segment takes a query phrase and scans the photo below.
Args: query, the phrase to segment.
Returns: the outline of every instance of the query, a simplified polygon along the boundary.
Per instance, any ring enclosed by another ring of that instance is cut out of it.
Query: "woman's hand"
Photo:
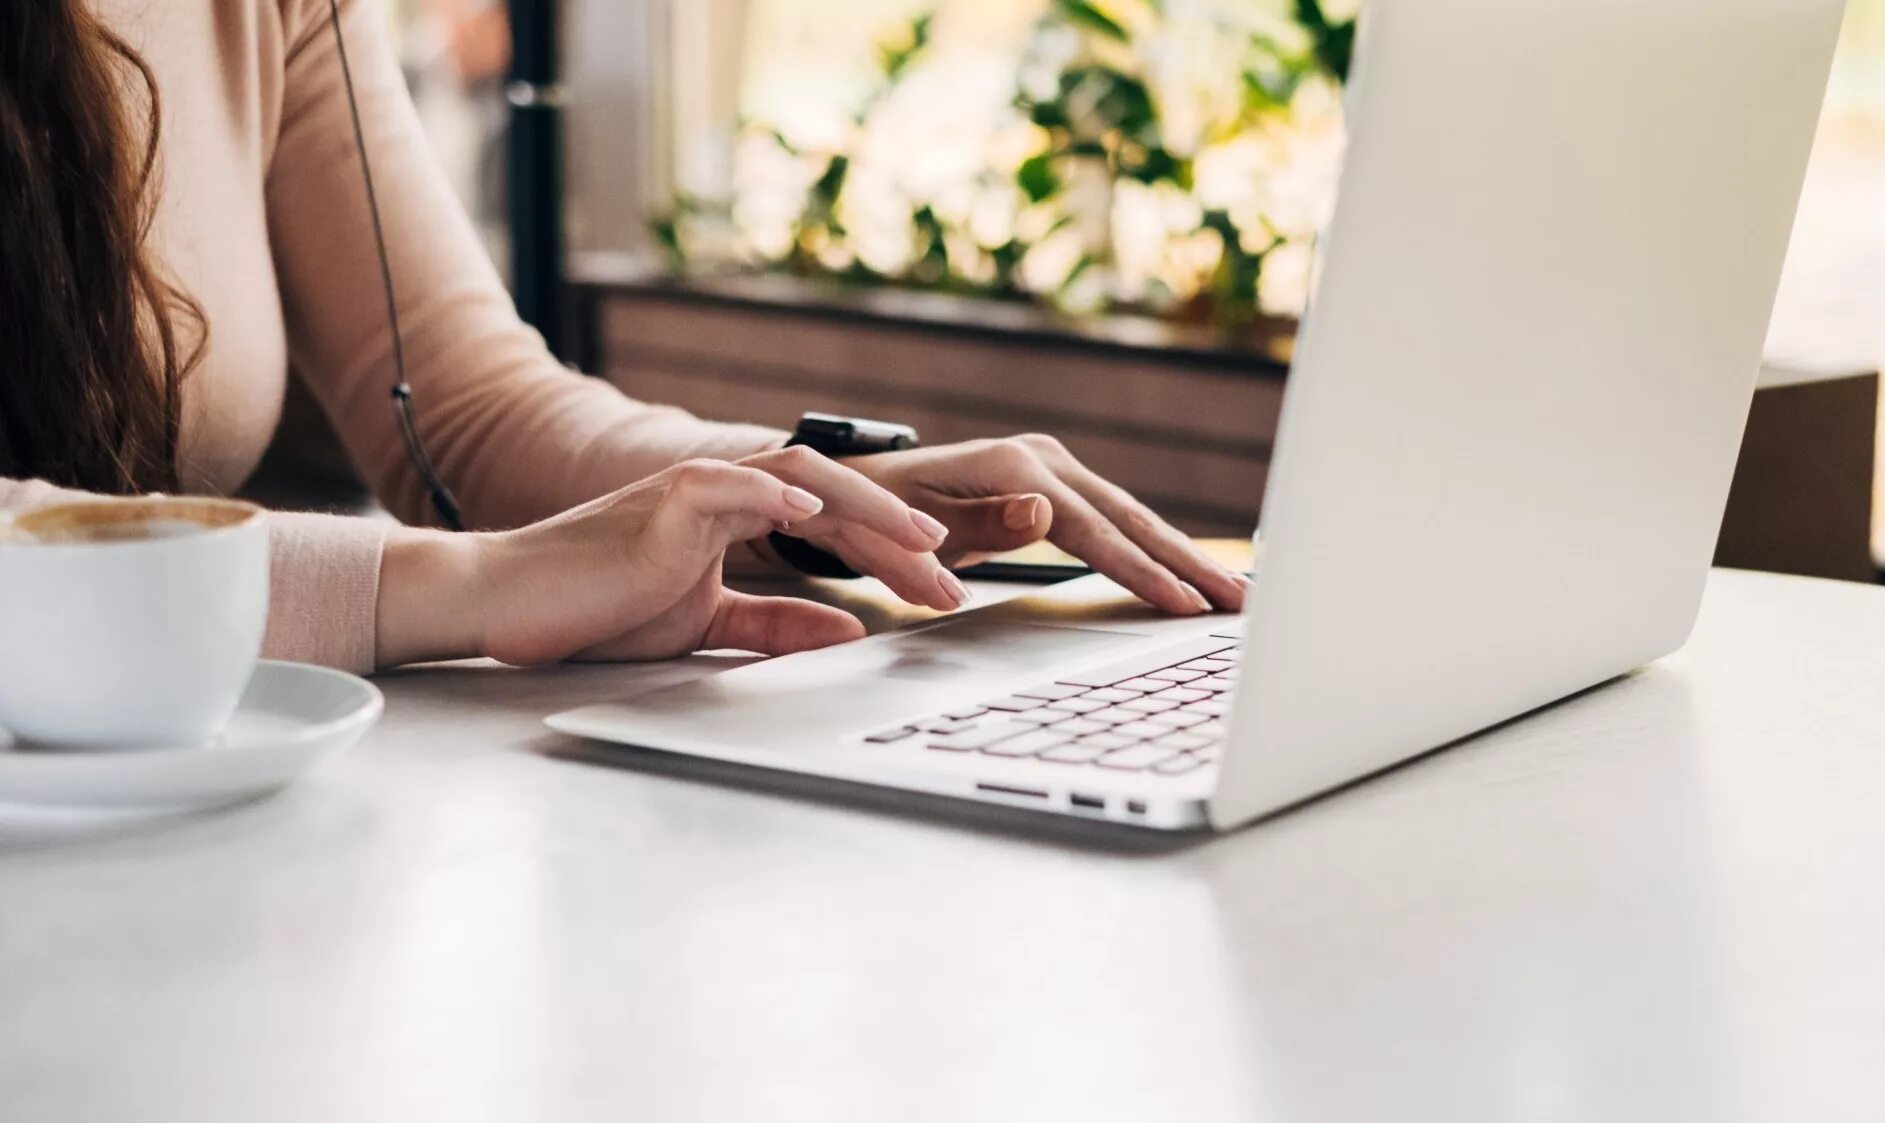
[[[1249,580],[1208,559],[1196,546],[1121,488],[1101,478],[1074,458],[1060,442],[1048,436],[1029,435],[851,458],[843,462],[915,508],[929,512],[949,528],[948,544],[941,558],[948,565],[972,564],[987,554],[1015,549],[1046,538],[1155,606],[1178,615],[1241,608]],[[875,573],[872,556],[837,551],[861,572]]]
[[[485,655],[520,666],[568,660],[656,660],[712,647],[782,655],[860,638],[863,626],[843,611],[798,599],[748,596],[722,588],[721,562],[728,546],[778,529],[867,555],[895,590],[912,602],[949,610],[967,602],[966,591],[933,555],[947,534],[942,526],[856,473],[803,447],[765,453],[734,464],[694,460],[540,523],[509,532],[453,536],[427,531],[400,531],[389,540],[382,566],[378,652],[382,667],[429,659]]]

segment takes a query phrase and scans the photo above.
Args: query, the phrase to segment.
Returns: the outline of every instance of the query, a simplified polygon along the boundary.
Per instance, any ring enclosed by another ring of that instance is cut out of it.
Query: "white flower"
[[[1344,144],[1339,90],[1330,81],[1304,82],[1287,112],[1275,115],[1258,128],[1202,152],[1197,161],[1197,195],[1205,208],[1227,210],[1247,236],[1249,248],[1260,250],[1269,241],[1269,230],[1290,238],[1308,238],[1320,231],[1332,210]]]
[[[1334,23],[1348,22],[1357,19],[1362,7],[1361,0],[1322,0],[1323,11],[1327,19]]]
[[[1310,242],[1289,242],[1277,247],[1265,256],[1259,284],[1259,308],[1267,315],[1286,317],[1300,317],[1306,309],[1310,295],[1315,259],[1313,247]]]
[[[738,141],[735,158],[733,221],[743,244],[763,259],[778,259],[791,251],[795,226],[806,196],[823,167],[814,161],[785,151],[770,135],[750,132]]]
[[[1241,37],[1227,32],[1212,0],[1169,0],[1162,23],[1138,43],[1144,76],[1159,109],[1166,148],[1180,154],[1195,153],[1208,137],[1235,122],[1243,107],[1242,61],[1246,45]]]
[[[886,170],[872,165],[863,165],[852,169],[840,198],[838,216],[847,233],[847,240],[856,260],[877,273],[895,276],[907,269],[914,253],[910,205]]]

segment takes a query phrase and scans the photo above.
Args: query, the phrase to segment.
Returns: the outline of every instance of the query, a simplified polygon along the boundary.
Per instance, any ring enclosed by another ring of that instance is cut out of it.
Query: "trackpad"
[[[1148,640],[1140,634],[953,617],[925,627],[738,668],[700,681],[636,697],[610,707],[625,736],[643,744],[714,742],[766,744],[841,736],[999,696],[1052,679],[1054,673],[1105,660],[1110,649],[1126,654]]]

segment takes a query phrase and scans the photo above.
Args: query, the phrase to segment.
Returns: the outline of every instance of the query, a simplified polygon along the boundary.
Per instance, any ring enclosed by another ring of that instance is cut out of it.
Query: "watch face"
[[[829,455],[861,455],[918,447],[917,431],[910,426],[861,418],[843,418],[831,415],[810,413],[804,416],[795,435],[796,440]]]

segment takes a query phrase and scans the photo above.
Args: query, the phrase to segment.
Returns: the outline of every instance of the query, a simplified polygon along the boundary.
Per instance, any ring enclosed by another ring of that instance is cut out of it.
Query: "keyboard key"
[[[1099,722],[1111,726],[1142,720],[1144,715],[1138,712],[1115,706],[1085,715],[1085,720]]]
[[[1068,717],[1065,713],[1045,708],[1035,710],[1023,713],[1003,714],[999,715],[1000,719],[1040,726],[1052,725]]]
[[[1152,672],[1145,677],[1149,679],[1165,681],[1171,683],[1188,683],[1207,677],[1204,672],[1183,670],[1175,667]]]
[[[1015,692],[1018,697],[1033,698],[1051,702],[1072,698],[1084,693],[1087,688],[1076,685],[1051,683]]]
[[[927,741],[929,748],[947,751],[977,751],[1008,738],[1037,732],[1036,727],[1024,723],[1007,721],[990,721],[951,735],[931,736]]]
[[[1133,738],[1121,736],[1111,732],[1104,732],[1084,736],[1078,739],[1080,744],[1093,747],[1103,752],[1126,747],[1138,743]]]
[[[1011,712],[1024,712],[1040,708],[1047,704],[1045,700],[1018,696],[997,699],[984,703],[987,709],[996,711]]]
[[[1140,721],[1114,727],[1113,732],[1118,735],[1132,738],[1136,740],[1147,740],[1161,736],[1171,731],[1167,727],[1150,722]]]
[[[989,712],[985,707],[973,706],[945,713],[943,717],[952,720],[965,721],[974,719],[983,716]]]
[[[1148,744],[1131,746],[1108,753],[1095,762],[1099,767],[1124,771],[1139,771],[1167,761],[1177,754],[1171,750]]]
[[[971,721],[961,721],[944,718],[924,723],[922,727],[924,732],[936,734],[952,734],[971,727],[975,723]]]
[[[867,743],[876,744],[888,744],[904,740],[920,732],[916,726],[904,726],[899,728],[872,735],[865,738]]]
[[[1110,748],[1081,742],[1075,742],[1048,749],[1040,753],[1037,759],[1048,762],[1071,764],[1086,764],[1091,763],[1110,750]]]
[[[1185,703],[1200,702],[1212,697],[1212,692],[1193,689],[1189,687],[1173,687],[1147,697],[1157,700],[1163,700],[1178,703]]]
[[[1140,696],[1139,692],[1110,687],[1089,690],[1082,697],[1111,704],[1122,702]]]
[[[1120,704],[1117,708],[1142,714],[1153,714],[1160,713],[1178,708],[1179,702],[1163,700],[1147,696]]]
[[[1154,766],[1153,771],[1159,775],[1170,776],[1182,775],[1204,767],[1207,763],[1190,754],[1180,754]]]
[[[1170,688],[1173,684],[1171,682],[1150,678],[1134,678],[1114,685],[1113,689],[1124,691],[1129,691],[1136,695],[1155,693],[1161,690]]]
[[[1179,669],[1199,671],[1208,674],[1223,672],[1237,666],[1234,662],[1216,657],[1208,657],[1179,665]]]
[[[1074,717],[1054,724],[1052,728],[1058,733],[1070,736],[1084,736],[1089,734],[1105,732],[1113,727],[1109,724],[1080,717]]]
[[[1229,703],[1215,699],[1193,703],[1186,707],[1187,712],[1203,714],[1215,718],[1223,717],[1229,713]]]
[[[1008,738],[986,747],[982,750],[985,754],[1006,757],[1022,757],[1033,756],[1046,749],[1069,743],[1070,738],[1052,729],[1041,729],[1019,736]]]
[[[1207,748],[1214,743],[1208,738],[1201,737],[1185,732],[1174,732],[1158,739],[1152,743],[1165,747],[1178,750],[1193,750]]]
[[[1226,735],[1226,729],[1222,720],[1214,720],[1192,728],[1187,731],[1195,735],[1208,737],[1215,741],[1222,741]]]
[[[1220,672],[1211,676],[1203,682],[1214,684],[1226,690],[1235,686],[1235,678],[1233,674]]]
[[[1092,713],[1109,707],[1107,702],[1082,698],[1073,698],[1054,702],[1048,705],[1047,709],[1077,715]]]
[[[1211,637],[1200,637],[1163,648],[1147,651],[1132,659],[1121,661],[1084,672],[1061,677],[1058,681],[1068,684],[1096,687],[1112,686],[1124,681],[1141,676],[1154,669],[1171,667],[1203,656],[1216,654],[1230,645],[1227,640]]]
[[[1203,724],[1211,720],[1207,715],[1192,713],[1187,708],[1162,713],[1149,715],[1146,720],[1172,729],[1184,729]]]

